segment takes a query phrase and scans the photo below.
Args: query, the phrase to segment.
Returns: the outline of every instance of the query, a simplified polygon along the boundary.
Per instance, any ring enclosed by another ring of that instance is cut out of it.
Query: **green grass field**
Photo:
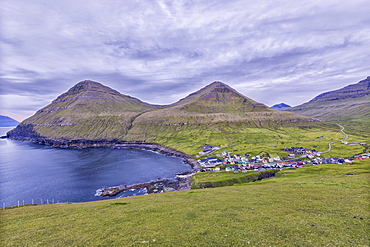
[[[1,230],[2,246],[369,246],[369,200],[369,175],[370,161],[363,161],[348,165],[331,165],[307,166],[294,170],[282,170],[277,177],[256,182],[235,186],[175,192],[84,203],[31,206],[1,210]]]

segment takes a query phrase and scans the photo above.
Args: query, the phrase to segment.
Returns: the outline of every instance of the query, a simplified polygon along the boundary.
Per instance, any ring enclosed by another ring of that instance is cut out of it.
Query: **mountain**
[[[0,115],[0,127],[13,127],[18,125],[19,123],[19,122],[7,116]]]
[[[288,112],[276,111],[241,94],[226,84],[219,82],[214,82],[171,105],[163,106],[152,105],[130,96],[124,95],[99,83],[91,81],[82,81],[55,99],[52,103],[38,111],[32,116],[24,121],[15,129],[7,133],[9,138],[53,143],[65,143],[74,142],[87,143],[92,141],[97,142],[132,142],[136,141],[153,142],[158,141],[158,136],[171,139],[174,134],[182,136],[191,132],[207,130],[220,133],[227,128],[238,128],[238,131],[244,131],[243,128],[290,126],[309,126],[317,123],[310,118]]]
[[[15,129],[7,134],[9,137],[17,139],[31,139],[72,140],[79,139],[94,140],[98,139],[107,140],[111,140],[122,139],[127,133],[131,126],[132,120],[142,113],[156,108],[157,106],[148,104],[130,96],[123,95],[116,91],[99,83],[87,80],[80,82],[58,97],[50,104],[36,112],[33,116],[25,120]]]
[[[241,94],[226,84],[221,82],[214,82],[191,94],[175,103],[160,109],[144,113],[133,122],[133,127],[125,138],[130,141],[141,140],[144,134],[146,141],[154,141],[158,140],[152,132],[160,133],[160,136],[171,136],[171,138],[175,135],[180,139],[178,132],[183,130],[188,136],[190,132],[207,130],[213,133],[222,134],[227,130],[228,132],[232,131],[236,134],[244,128],[261,128],[274,127],[305,126],[315,124],[315,122],[310,118],[287,112],[276,111]]]
[[[308,102],[298,106],[287,109],[287,111],[316,118],[323,120],[330,121],[343,119],[370,118],[370,76],[365,79],[355,84],[352,84],[340,89],[323,93]]]
[[[287,104],[283,103],[279,103],[281,104],[276,104],[272,106],[271,107],[271,108],[277,110],[281,110],[279,111],[284,110],[290,108],[291,108],[291,106]]]
[[[186,111],[190,112],[209,113],[225,113],[248,112],[254,112],[269,111],[268,107],[263,104],[257,102],[241,94],[226,84],[221,82],[216,81],[199,90],[196,92],[189,95],[185,98],[171,105],[175,108]]]

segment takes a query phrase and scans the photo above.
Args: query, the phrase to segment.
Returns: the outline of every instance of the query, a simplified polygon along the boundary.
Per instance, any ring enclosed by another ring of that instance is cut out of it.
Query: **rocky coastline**
[[[173,191],[185,190],[189,190],[191,187],[190,178],[197,172],[191,171],[180,174],[176,174],[176,179],[160,179],[146,183],[143,183],[131,185],[122,185],[105,188],[99,189],[96,192],[96,196],[108,197],[112,197],[117,195],[122,192],[131,190],[136,189],[146,189],[147,194],[157,193],[161,193]]]
[[[124,142],[117,140],[51,140],[39,138],[28,138],[26,139],[7,135],[5,138],[22,141],[27,141],[59,148],[79,148],[102,147],[121,149],[137,149],[151,151],[162,154],[162,155],[179,157],[183,159],[183,161],[191,166],[191,170],[180,174],[176,174],[176,179],[161,179],[144,183],[132,185],[120,185],[97,190],[97,196],[107,196],[112,197],[124,191],[127,191],[133,189],[140,189],[145,188],[148,194],[154,193],[158,193],[181,190],[187,190],[191,188],[191,176],[200,171],[200,166],[197,160],[186,154],[172,149],[166,148],[156,143],[136,142]]]

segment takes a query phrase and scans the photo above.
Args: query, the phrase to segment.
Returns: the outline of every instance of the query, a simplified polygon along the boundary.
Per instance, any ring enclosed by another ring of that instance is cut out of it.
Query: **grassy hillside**
[[[157,136],[146,140],[152,141],[188,154],[194,157],[200,152],[199,146],[209,145],[214,146],[219,144],[221,149],[214,154],[222,153],[222,151],[227,151],[242,154],[247,153],[252,155],[256,155],[263,151],[276,154],[282,157],[287,155],[287,153],[279,150],[287,147],[298,146],[324,151],[328,149],[328,142],[335,141],[345,138],[338,126],[331,124],[317,126],[299,127],[282,127],[260,128],[246,128],[241,125],[235,124],[209,126],[209,128],[201,127],[197,129],[182,127],[176,130],[176,126],[163,127]],[[354,154],[361,153],[365,147],[358,145],[351,146],[347,145],[334,144],[331,152],[323,154],[323,157],[348,157]],[[365,136],[349,135],[348,141],[370,142],[370,138]],[[318,139],[319,136],[324,136],[324,139]]]
[[[358,162],[353,165],[331,165],[309,166],[294,170],[282,170],[279,177],[238,186],[175,192],[85,203],[44,205],[1,210],[1,233],[3,246],[186,246],[369,246],[369,175],[370,163]]]
[[[116,91],[99,83],[90,81],[82,81],[57,98],[50,104],[39,110],[32,116],[21,123],[19,127],[9,133],[13,138],[20,139],[31,139],[36,136],[40,139],[45,139],[58,140],[62,139],[67,140],[77,140],[79,139],[92,140],[100,139],[111,140],[123,139],[128,132],[134,119],[144,112],[159,108],[156,106],[148,104],[130,96],[123,95]]]

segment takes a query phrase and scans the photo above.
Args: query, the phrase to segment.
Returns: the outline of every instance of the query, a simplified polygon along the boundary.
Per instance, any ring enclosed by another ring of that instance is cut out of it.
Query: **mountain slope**
[[[32,116],[22,122],[18,128],[8,133],[9,137],[17,139],[34,139],[32,138],[57,140],[61,139],[70,140],[81,139],[92,140],[103,139],[107,140],[122,139],[127,133],[134,118],[146,111],[151,110],[156,108],[156,106],[150,105],[130,96],[123,95],[116,91],[99,83],[91,81],[82,81],[55,99],[52,103],[38,111]]]
[[[19,123],[19,122],[7,116],[0,115],[0,127],[13,127],[18,125]]]
[[[122,142],[131,141],[157,142],[157,137],[167,134],[171,135],[175,134],[180,136],[187,131],[211,130],[221,134],[224,128],[232,129],[236,134],[244,128],[253,127],[263,128],[270,127],[309,126],[317,123],[310,118],[298,115],[293,113],[277,111],[244,96],[224,83],[215,82],[195,92],[173,104],[166,106],[156,106],[145,103],[135,98],[122,94],[99,83],[90,81],[84,81],[77,84],[65,93],[56,98],[52,103],[38,111],[31,117],[22,122],[18,127],[8,133],[8,137],[15,139],[54,143],[63,143],[76,142],[87,143],[91,141]]]
[[[330,121],[342,119],[363,118],[370,118],[370,76],[359,82],[334,91],[327,92],[319,95],[310,101],[301,105],[287,109],[287,111],[293,112],[299,114]]]

